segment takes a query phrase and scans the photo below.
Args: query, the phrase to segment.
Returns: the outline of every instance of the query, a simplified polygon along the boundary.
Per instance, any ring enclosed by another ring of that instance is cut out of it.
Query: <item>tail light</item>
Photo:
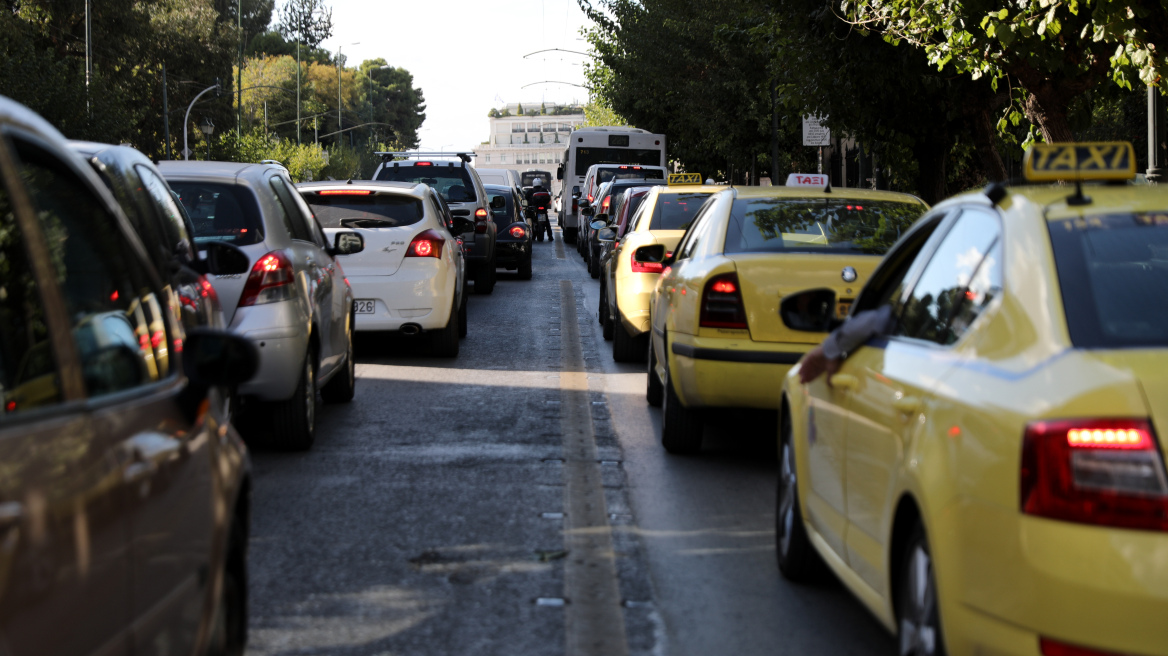
[[[1121,656],[1116,653],[1068,644],[1042,637],[1040,640],[1040,651],[1043,656]]]
[[[487,210],[483,208],[478,208],[475,213],[475,232],[480,234],[487,233],[487,224],[488,214]]]
[[[431,229],[422,232],[415,236],[409,245],[406,251],[405,257],[431,257],[440,259],[445,239],[437,232]]]
[[[707,281],[703,293],[700,314],[700,327],[739,329],[748,329],[745,310],[736,273],[728,273],[716,276]]]
[[[578,199],[573,197],[572,202],[572,212],[577,214],[578,210]]]
[[[433,166],[432,162],[426,161],[418,161],[413,164],[416,166]]]
[[[648,273],[659,274],[664,271],[664,265],[660,262],[638,261],[635,256],[635,250],[630,255],[630,260],[631,272],[636,273]]]
[[[1029,424],[1025,431],[1021,472],[1020,500],[1022,512],[1026,514],[1079,523],[1168,532],[1168,480],[1154,432],[1149,422],[1142,419],[1088,420],[1039,421]]]
[[[292,286],[295,276],[292,265],[286,256],[280,251],[272,251],[262,257],[254,264],[243,289],[239,303],[241,307],[260,305],[292,299]]]
[[[594,197],[592,194],[588,194],[587,197],[588,202],[591,203],[594,201]]]
[[[606,213],[608,212],[611,196],[608,196],[603,200],[602,205],[602,213]]]
[[[521,226],[514,226],[510,228],[510,233],[514,238],[521,239],[526,235],[525,229]]]

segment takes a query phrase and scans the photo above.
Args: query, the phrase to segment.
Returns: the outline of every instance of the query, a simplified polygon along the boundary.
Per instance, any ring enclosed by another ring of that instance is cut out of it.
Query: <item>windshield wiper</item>
[[[340,220],[341,225],[345,227],[368,228],[393,227],[397,227],[396,222],[381,219],[365,218],[350,218]]]

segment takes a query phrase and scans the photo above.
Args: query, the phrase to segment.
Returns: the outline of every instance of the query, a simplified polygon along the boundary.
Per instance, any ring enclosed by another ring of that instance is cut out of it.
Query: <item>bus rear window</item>
[[[1084,348],[1107,348],[1168,346],[1168,287],[1163,282],[1168,271],[1168,213],[1117,214],[1049,222],[1049,226],[1069,332],[1074,346]]]
[[[245,186],[230,184],[185,182],[170,180],[170,187],[179,197],[191,220],[194,230],[193,238],[197,245],[213,241],[221,241],[240,246],[258,243],[264,239],[263,226],[255,196]]]
[[[575,175],[580,176],[585,176],[589,168],[595,164],[640,165],[660,166],[662,161],[662,151],[658,149],[597,148],[591,147],[582,147],[576,149]]]
[[[649,230],[686,230],[702,206],[711,195],[704,193],[691,193],[687,194],[659,194],[654,208]]]

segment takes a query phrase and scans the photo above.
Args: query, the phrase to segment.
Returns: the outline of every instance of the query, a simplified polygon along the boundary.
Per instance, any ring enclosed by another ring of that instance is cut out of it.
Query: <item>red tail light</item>
[[[707,281],[703,292],[700,315],[700,327],[739,329],[748,329],[745,310],[736,273],[728,273],[716,276]]]
[[[340,189],[336,190],[322,190],[318,192],[319,195],[324,196],[332,196],[371,195],[372,191],[370,190],[354,189]]]
[[[239,303],[241,307],[259,305],[287,300],[292,297],[292,286],[295,276],[292,265],[286,256],[280,251],[273,251],[263,256],[254,264],[244,287]]]
[[[648,273],[659,274],[664,271],[664,265],[659,262],[640,262],[632,255],[630,255],[631,272],[636,273]]]
[[[603,200],[602,205],[602,213],[607,213],[610,205],[611,196],[608,196]]]
[[[475,213],[476,220],[486,220],[488,216],[487,210],[483,208],[478,208]]]
[[[427,257],[440,258],[445,240],[439,233],[433,230],[427,230],[416,235],[409,245],[407,249],[405,257]]]
[[[1168,531],[1168,477],[1151,424],[1143,419],[1038,421],[1028,425],[1025,432],[1022,459],[1020,495],[1021,510],[1026,514],[1071,522],[1147,530]]]
[[[434,165],[431,162],[427,161],[419,161],[414,163],[415,166],[430,166]]]
[[[475,213],[475,232],[481,234],[486,233],[488,228],[487,219],[488,221],[488,211],[482,208],[478,208]]]
[[[510,233],[513,237],[521,239],[526,235],[525,229],[521,226],[514,226],[510,228]]]
[[[593,195],[589,194],[588,193],[587,198],[588,202],[591,203],[595,200],[594,199]]]
[[[1110,652],[1062,643],[1044,637],[1040,639],[1040,651],[1043,656],[1121,656],[1114,652]]]

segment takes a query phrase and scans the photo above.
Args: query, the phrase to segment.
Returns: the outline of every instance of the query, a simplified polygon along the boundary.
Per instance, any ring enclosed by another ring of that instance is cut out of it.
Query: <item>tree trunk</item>
[[[948,149],[945,142],[934,139],[921,139],[913,149],[918,165],[918,192],[922,200],[931,205],[935,204],[946,197],[947,167],[947,159]]]
[[[1037,93],[1033,92],[1029,93],[1023,106],[1024,113],[1030,121],[1038,126],[1046,143],[1069,142],[1074,140],[1066,112],[1066,103],[1060,96],[1065,95],[1057,92],[1049,92],[1045,89],[1041,89]]]
[[[984,172],[989,181],[1006,181],[1008,174],[1003,161],[996,147],[995,131],[988,109],[983,108],[970,117],[973,139]]]

